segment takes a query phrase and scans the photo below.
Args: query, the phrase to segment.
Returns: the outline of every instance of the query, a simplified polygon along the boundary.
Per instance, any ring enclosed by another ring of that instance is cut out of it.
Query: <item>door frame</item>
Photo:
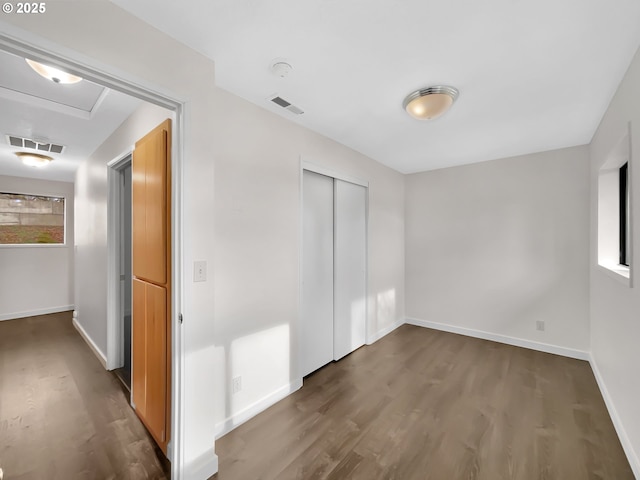
[[[122,367],[124,360],[123,342],[124,336],[122,325],[122,294],[120,273],[121,251],[121,212],[122,194],[121,181],[122,169],[131,164],[133,151],[133,147],[107,163],[108,192],[107,197],[107,234],[108,238],[107,245],[108,276],[107,291],[107,369],[112,370]]]
[[[370,344],[371,334],[371,328],[369,320],[369,310],[370,296],[368,275],[369,273],[369,182],[361,178],[343,173],[300,156],[299,183],[299,203],[300,207],[299,212],[299,270],[298,274],[299,278],[298,287],[298,320],[296,336],[298,348],[302,345],[302,289],[303,273],[302,269],[303,261],[304,238],[303,177],[303,173],[305,170],[323,175],[332,178],[361,186],[366,189],[365,206],[365,287],[366,294],[365,305],[365,332],[366,344]],[[296,363],[296,377],[299,381],[299,385],[303,385],[303,378],[301,374],[301,367],[300,348],[297,350],[298,360]]]
[[[172,283],[173,287],[171,294],[172,351],[171,424],[172,438],[167,450],[167,456],[171,463],[171,475],[173,479],[180,480],[185,467],[184,460],[184,407],[185,377],[184,373],[185,355],[184,341],[180,321],[184,298],[184,270],[183,221],[184,190],[183,176],[184,142],[186,125],[185,112],[189,106],[186,100],[163,87],[140,79],[106,65],[101,64],[73,50],[61,46],[19,29],[9,29],[15,36],[5,32],[0,33],[0,49],[16,55],[61,68],[103,86],[170,110],[175,116],[172,127],[171,174],[171,216],[172,220],[171,233],[172,250],[171,255]],[[108,245],[109,251],[116,246],[111,241]],[[113,284],[113,278],[108,278],[109,284]]]

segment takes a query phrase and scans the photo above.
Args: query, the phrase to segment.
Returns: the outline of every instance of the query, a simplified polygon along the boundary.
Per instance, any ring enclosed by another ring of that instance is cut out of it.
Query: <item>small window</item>
[[[597,243],[598,263],[607,273],[631,287],[631,238],[630,191],[633,187],[629,173],[629,168],[633,162],[629,130],[628,128],[603,161],[598,173],[598,185],[597,196],[598,200],[597,221],[598,238]]]
[[[65,234],[65,199],[61,197],[54,197],[0,192],[0,245],[64,244]]]
[[[619,238],[620,246],[619,261],[620,265],[629,266],[630,227],[629,191],[628,184],[628,162],[622,165],[619,170],[619,221],[620,231]]]

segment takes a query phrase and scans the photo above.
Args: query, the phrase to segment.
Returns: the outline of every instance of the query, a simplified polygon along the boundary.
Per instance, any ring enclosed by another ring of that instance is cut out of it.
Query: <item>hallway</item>
[[[71,479],[97,478],[104,479],[144,478],[161,479],[169,478],[169,465],[128,404],[128,395],[115,375],[105,370],[72,325],[70,312],[0,322],[0,466],[4,471],[4,478],[13,480],[50,478]]]

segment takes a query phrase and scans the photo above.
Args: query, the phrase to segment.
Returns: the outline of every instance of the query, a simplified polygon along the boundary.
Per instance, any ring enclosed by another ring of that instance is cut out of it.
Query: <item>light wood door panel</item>
[[[147,258],[145,253],[146,245],[146,166],[147,156],[134,151],[132,166],[132,274],[143,279],[145,276]]]
[[[133,272],[137,277],[158,284],[165,284],[167,280],[167,246],[168,242],[167,233],[167,163],[168,159],[167,138],[167,129],[162,125],[136,143],[133,158],[133,221],[134,227],[133,251],[134,257]]]
[[[171,410],[171,249],[170,233],[171,229],[171,182],[170,155],[171,123],[168,119],[136,143],[132,165],[133,213],[133,273],[134,279],[133,302],[133,369],[132,373],[133,399],[137,414],[165,453],[170,438]]]
[[[159,284],[166,284],[167,277],[167,161],[166,130],[162,129],[153,133],[153,135],[142,144],[148,149],[148,156],[156,161],[146,161],[146,249],[146,276],[149,281]]]
[[[133,278],[132,303],[132,389],[133,403],[139,416],[145,416],[146,412],[146,373],[147,368],[146,343],[146,283]]]
[[[167,292],[165,288],[135,279],[133,285],[134,306],[133,333],[134,344],[133,365],[133,400],[137,412],[157,442],[161,443],[166,440],[165,431],[166,403],[165,398],[167,386],[166,357]]]
[[[166,389],[167,385],[166,364],[167,349],[166,344],[166,323],[167,318],[166,305],[166,288],[146,283],[146,363],[147,367],[146,382],[146,400],[145,423],[156,440],[160,443],[165,442]]]

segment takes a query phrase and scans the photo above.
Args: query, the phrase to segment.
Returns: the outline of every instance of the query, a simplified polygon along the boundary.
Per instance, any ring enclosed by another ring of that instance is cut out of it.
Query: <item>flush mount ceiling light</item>
[[[459,93],[456,88],[448,86],[430,86],[410,93],[405,99],[403,103],[403,107],[409,115],[419,120],[426,120],[436,118],[443,114],[449,109],[456,99]]]
[[[53,158],[49,156],[44,155],[35,153],[23,152],[16,152],[16,154],[24,164],[28,166],[41,168],[45,166],[53,160]]]
[[[58,84],[74,84],[82,81],[82,78],[78,76],[70,74],[59,69],[42,64],[29,59],[25,59],[28,65],[36,72],[43,77]]]

